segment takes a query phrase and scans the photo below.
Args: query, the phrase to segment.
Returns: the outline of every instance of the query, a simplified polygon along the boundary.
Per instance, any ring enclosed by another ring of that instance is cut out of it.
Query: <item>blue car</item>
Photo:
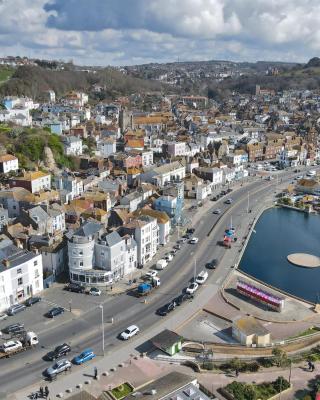
[[[81,354],[77,356],[72,360],[74,364],[75,364],[79,365],[92,359],[96,356],[93,351],[92,349],[85,349]]]

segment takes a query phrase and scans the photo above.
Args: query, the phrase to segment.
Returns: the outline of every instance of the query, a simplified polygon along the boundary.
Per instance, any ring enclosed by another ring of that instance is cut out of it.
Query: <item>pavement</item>
[[[6,368],[0,370],[0,390],[6,394],[17,393],[9,398],[23,399],[41,384],[48,384],[43,379],[42,371],[50,365],[41,359],[49,349],[65,341],[71,344],[72,348],[71,358],[87,347],[92,347],[97,355],[95,359],[84,366],[74,367],[70,375],[60,376],[56,382],[48,383],[53,396],[70,388],[74,388],[77,383],[84,384],[96,366],[101,371],[107,371],[128,359],[130,354],[138,356],[144,351],[146,341],[164,328],[175,329],[190,319],[198,310],[203,308],[210,297],[217,293],[221,285],[231,271],[230,267],[237,261],[241,249],[240,244],[228,250],[215,244],[221,239],[225,229],[232,222],[239,236],[247,234],[248,226],[255,217],[255,211],[247,215],[247,191],[250,190],[250,207],[258,212],[264,204],[260,201],[273,193],[275,183],[258,179],[232,193],[233,204],[228,206],[221,202],[208,202],[200,209],[192,223],[196,229],[195,236],[199,237],[199,243],[195,245],[184,244],[182,249],[166,269],[159,274],[163,284],[147,298],[146,302],[136,298],[132,292],[106,297],[103,307],[105,342],[105,357],[102,350],[101,311],[98,304],[84,312],[79,316],[74,315],[72,319],[60,325],[55,323],[45,332],[40,337],[41,346],[32,351],[22,353],[11,359],[6,360]],[[167,317],[161,318],[155,314],[155,310],[179,294],[207,262],[213,258],[219,259],[219,267],[211,273],[206,285],[198,291],[193,301],[184,304]],[[117,337],[119,333],[132,323],[139,324],[141,334],[128,343],[121,343]],[[225,214],[218,216],[211,213],[214,208],[220,208]],[[113,317],[113,323],[107,322],[107,317]]]

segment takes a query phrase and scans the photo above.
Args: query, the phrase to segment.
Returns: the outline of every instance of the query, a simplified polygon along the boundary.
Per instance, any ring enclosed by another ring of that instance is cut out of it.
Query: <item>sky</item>
[[[319,55],[320,45],[320,0],[0,0],[0,56],[17,55],[45,59],[61,59],[83,65],[130,65],[154,62],[164,62],[220,59],[238,61],[276,60],[281,61],[304,62],[313,57]]]

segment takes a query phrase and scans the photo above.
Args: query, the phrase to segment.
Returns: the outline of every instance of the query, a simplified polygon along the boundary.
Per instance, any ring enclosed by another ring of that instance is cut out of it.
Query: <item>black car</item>
[[[64,313],[64,308],[60,307],[55,307],[51,309],[50,309],[46,315],[49,318],[54,318],[54,317]]]
[[[6,334],[11,334],[20,333],[24,331],[24,324],[20,323],[17,323],[9,325],[2,329],[2,332]]]
[[[217,201],[219,197],[217,196],[215,196],[211,198],[211,201]]]
[[[79,293],[83,293],[85,292],[85,288],[82,286],[78,284],[74,283],[72,283],[68,284],[65,288],[65,290],[67,290],[71,292]]]
[[[175,302],[177,306],[179,306],[185,301],[190,299],[192,297],[187,293],[182,293],[182,294],[175,298],[174,301]]]
[[[187,229],[186,233],[187,231],[187,234],[192,234],[196,231],[195,230],[194,228],[191,228]]]
[[[215,269],[217,266],[217,261],[218,260],[214,259],[213,260],[207,263],[206,263],[205,267],[209,269]]]
[[[175,309],[176,305],[175,301],[171,301],[157,310],[157,314],[161,316],[165,316],[169,313]]]
[[[71,351],[71,347],[67,344],[65,343],[58,346],[52,351],[48,353],[47,352],[46,358],[50,361],[56,360],[58,358],[66,355]]]
[[[33,306],[32,305],[37,303],[41,301],[41,297],[32,297],[30,298],[25,301],[25,305],[29,307],[29,306]]]

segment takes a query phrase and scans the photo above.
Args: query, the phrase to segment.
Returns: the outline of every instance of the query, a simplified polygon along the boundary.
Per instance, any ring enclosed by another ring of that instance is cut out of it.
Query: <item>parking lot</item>
[[[7,319],[0,322],[0,331],[7,325],[19,322],[24,324],[25,328],[29,331],[31,330],[36,332],[40,335],[54,324],[62,324],[68,321],[85,314],[98,307],[100,303],[104,303],[110,299],[107,294],[105,289],[102,289],[102,293],[101,296],[92,296],[87,294],[75,293],[63,290],[64,285],[58,285],[48,289],[43,292],[41,301],[13,316],[8,316]],[[54,318],[48,318],[44,315],[53,307],[62,307],[65,311],[64,313]]]

